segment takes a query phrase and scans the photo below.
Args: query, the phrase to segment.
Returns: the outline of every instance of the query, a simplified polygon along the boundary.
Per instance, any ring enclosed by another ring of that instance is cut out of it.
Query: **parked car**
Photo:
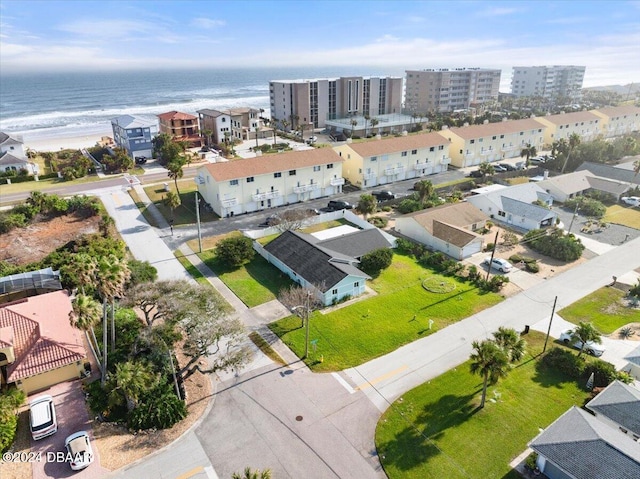
[[[87,431],[79,431],[67,437],[65,441],[65,446],[67,450],[67,455],[70,459],[70,466],[72,470],[77,471],[88,467],[93,461],[93,453],[89,437]]]
[[[38,440],[56,433],[58,427],[55,409],[52,396],[48,395],[44,395],[35,398],[29,403],[30,407],[30,427],[33,439]]]
[[[572,346],[578,349],[582,349],[583,345],[582,341],[578,340],[572,343],[572,339],[574,331],[571,328],[562,332],[559,339],[564,343]],[[584,349],[588,354],[599,357],[604,353],[605,349],[602,345],[595,343],[591,341],[587,341]]]
[[[543,157],[534,157],[529,159],[529,163],[531,164],[538,165],[544,164],[546,163],[546,159]]]
[[[139,165],[145,164],[147,162],[147,158],[142,156],[137,156],[139,157],[135,157],[135,163]]]
[[[271,215],[267,218],[257,226],[265,228],[267,227],[274,226],[280,223],[281,222],[280,218],[276,215]]]
[[[634,196],[630,196],[632,197],[623,197],[622,196],[621,201],[626,204],[633,207],[640,207],[640,197]]]
[[[481,178],[483,177],[483,173],[479,170],[474,170],[470,172],[468,176],[474,178]]]
[[[516,171],[517,167],[508,163],[499,163],[498,166],[502,167],[506,171]]]
[[[384,201],[391,200],[396,198],[396,195],[390,191],[375,191],[371,194],[379,201]]]
[[[499,164],[493,164],[494,171],[497,173],[499,172],[503,172],[508,171],[507,169],[503,167]]]
[[[495,269],[503,273],[507,273],[511,271],[513,267],[508,261],[500,258],[493,258],[493,261],[489,256],[483,260],[483,264],[488,266],[491,262],[491,268]]]
[[[317,137],[315,136],[311,136],[305,140],[307,144],[311,145],[317,142]]]
[[[345,209],[353,209],[353,205],[345,201],[337,200],[330,200],[327,206],[331,211],[335,211]]]

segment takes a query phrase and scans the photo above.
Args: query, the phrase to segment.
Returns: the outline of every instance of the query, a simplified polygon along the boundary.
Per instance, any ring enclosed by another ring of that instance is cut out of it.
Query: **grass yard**
[[[607,208],[606,213],[602,221],[609,223],[613,223],[627,226],[636,229],[640,229],[640,208],[633,208],[616,204]]]
[[[254,307],[277,298],[280,289],[288,287],[292,284],[289,278],[257,254],[250,262],[236,269],[232,269],[218,260],[213,247],[209,245],[210,249],[204,250],[198,255],[201,259],[249,308]],[[238,231],[230,234],[217,237],[217,241],[229,237],[241,235]],[[211,245],[213,239],[207,244]]]
[[[182,180],[177,182],[180,192],[181,205],[173,211],[174,225],[179,225],[192,224],[196,223],[195,196],[195,191],[197,191],[197,185],[191,180]],[[164,203],[164,198],[166,193],[163,185],[146,186],[144,189],[151,201],[153,202],[168,222],[172,217],[172,212]],[[200,218],[201,222],[207,222],[219,219],[215,213],[206,211],[201,206],[200,211]],[[173,181],[168,181],[170,190],[175,192],[175,185]]]
[[[376,446],[387,476],[391,479],[516,478],[520,476],[510,469],[509,462],[524,451],[528,442],[573,405],[582,406],[589,396],[575,381],[568,381],[555,371],[539,368],[536,356],[541,352],[544,339],[543,333],[531,332],[526,338],[528,351],[521,363],[514,367],[507,377],[494,386],[489,386],[485,408],[478,410],[482,386],[482,377],[470,374],[468,362],[406,393],[387,410],[378,423],[376,434]]]
[[[310,324],[310,339],[318,339],[317,350],[305,361],[315,371],[335,371],[358,365],[394,350],[403,345],[423,337],[502,301],[502,297],[495,293],[480,294],[474,286],[453,278],[442,278],[457,283],[453,291],[441,294],[429,292],[422,287],[422,281],[429,276],[439,276],[417,264],[415,259],[395,253],[392,265],[377,278],[367,284],[379,294],[324,315],[317,312],[313,313]],[[300,328],[300,319],[294,316],[270,324],[271,329],[300,357],[304,354],[305,331]],[[429,330],[429,320],[433,320],[433,327]]]
[[[597,329],[604,334],[610,334],[619,328],[629,323],[636,322],[640,322],[640,310],[626,307],[622,301],[625,295],[622,291],[612,287],[604,287],[583,298],[561,310],[558,314],[563,318],[570,322],[577,324],[581,321],[586,322],[592,322]]]

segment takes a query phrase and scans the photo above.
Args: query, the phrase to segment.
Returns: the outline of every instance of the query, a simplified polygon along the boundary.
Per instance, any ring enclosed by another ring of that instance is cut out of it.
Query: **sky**
[[[503,69],[502,82],[508,86],[513,66],[557,65],[586,65],[584,87],[640,82],[640,1],[461,1],[265,1],[145,1],[102,1],[80,0],[54,1],[0,0],[0,73],[29,71],[110,70],[210,67],[309,66],[365,66],[408,69],[477,67]]]

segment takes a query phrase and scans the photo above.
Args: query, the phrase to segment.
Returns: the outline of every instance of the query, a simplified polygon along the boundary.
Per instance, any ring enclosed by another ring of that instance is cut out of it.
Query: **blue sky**
[[[389,1],[91,1],[85,0],[53,1],[0,0],[0,71],[29,71],[118,69],[247,66],[332,66],[367,65],[403,69],[470,67],[502,68],[503,84],[507,85],[514,65],[586,64],[585,86],[640,82],[640,1],[497,1],[489,2]]]

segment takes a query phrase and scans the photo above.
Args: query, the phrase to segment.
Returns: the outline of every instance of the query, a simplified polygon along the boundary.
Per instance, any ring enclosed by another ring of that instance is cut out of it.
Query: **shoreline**
[[[68,135],[62,135],[46,138],[38,138],[36,137],[31,139],[26,135],[23,136],[23,142],[25,149],[29,148],[37,152],[51,152],[58,151],[62,149],[80,149],[94,146],[100,141],[103,136],[113,137],[113,132],[107,129],[102,132],[92,132],[91,134],[70,136]]]

